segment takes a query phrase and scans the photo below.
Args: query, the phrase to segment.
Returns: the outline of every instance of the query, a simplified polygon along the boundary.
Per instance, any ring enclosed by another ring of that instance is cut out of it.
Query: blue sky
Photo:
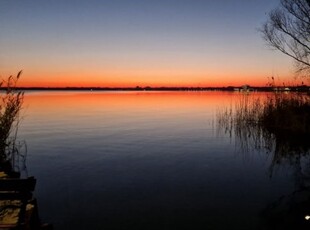
[[[258,29],[266,19],[269,11],[279,4],[278,0],[245,1],[237,0],[220,0],[216,1],[202,0],[159,0],[155,1],[145,0],[114,0],[108,1],[91,0],[87,1],[77,0],[0,0],[0,66],[1,76],[12,74],[20,69],[24,70],[24,84],[53,85],[124,85],[146,84],[151,85],[167,84],[172,85],[198,85],[232,84],[238,79],[243,82],[247,78],[257,82],[273,74],[283,78],[291,77],[293,73],[290,60],[277,52],[272,52],[262,39]]]

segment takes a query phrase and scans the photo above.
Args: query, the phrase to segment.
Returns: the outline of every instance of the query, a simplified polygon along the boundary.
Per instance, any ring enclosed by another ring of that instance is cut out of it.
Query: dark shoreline
[[[243,86],[239,87],[231,86],[226,87],[112,87],[114,88],[108,87],[19,87],[15,88],[16,90],[29,91],[255,91],[266,92],[276,91],[299,92],[310,92],[310,88],[309,86],[275,87],[255,87]],[[3,86],[0,90],[7,90]]]

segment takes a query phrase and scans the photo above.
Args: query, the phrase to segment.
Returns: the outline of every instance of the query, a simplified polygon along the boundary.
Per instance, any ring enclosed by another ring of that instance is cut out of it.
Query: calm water
[[[217,108],[229,105],[236,99],[236,93],[210,92],[26,92],[24,118],[20,128],[19,138],[27,141],[28,149],[27,167],[29,175],[34,175],[38,180],[36,192],[41,218],[54,224],[56,229],[265,229],[265,221],[262,214],[268,205],[293,192],[296,187],[295,168],[288,163],[279,164],[270,178],[271,155],[262,152],[254,151],[247,153],[240,151],[233,136],[231,138],[223,132],[216,132],[215,116]]]

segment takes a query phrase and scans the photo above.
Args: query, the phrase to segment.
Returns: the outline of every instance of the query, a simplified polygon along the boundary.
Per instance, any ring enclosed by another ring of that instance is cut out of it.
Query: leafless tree
[[[270,12],[267,22],[262,26],[261,30],[263,34],[263,38],[267,41],[270,46],[278,50],[292,58],[296,61],[297,72],[305,76],[310,77],[310,0],[281,0],[280,6]]]

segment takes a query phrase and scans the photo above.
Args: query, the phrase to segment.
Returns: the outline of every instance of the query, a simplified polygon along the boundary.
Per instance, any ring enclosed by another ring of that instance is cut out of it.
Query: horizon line
[[[280,89],[293,90],[310,90],[310,86],[305,85],[285,86],[257,86],[243,85],[241,86],[227,86],[213,87],[211,86],[207,87],[195,86],[191,86],[177,87],[171,86],[149,87],[151,86],[142,87],[138,86],[134,87],[97,87],[99,86],[89,87],[68,86],[62,87],[44,87],[46,86],[40,87],[35,86],[27,87],[12,87],[13,89],[20,90],[94,90],[111,91],[115,90],[132,91],[180,91],[194,90],[196,91],[211,90],[224,90],[228,91],[245,90],[268,90],[268,91],[277,89],[282,90]],[[4,90],[8,87],[2,86],[0,90]]]

